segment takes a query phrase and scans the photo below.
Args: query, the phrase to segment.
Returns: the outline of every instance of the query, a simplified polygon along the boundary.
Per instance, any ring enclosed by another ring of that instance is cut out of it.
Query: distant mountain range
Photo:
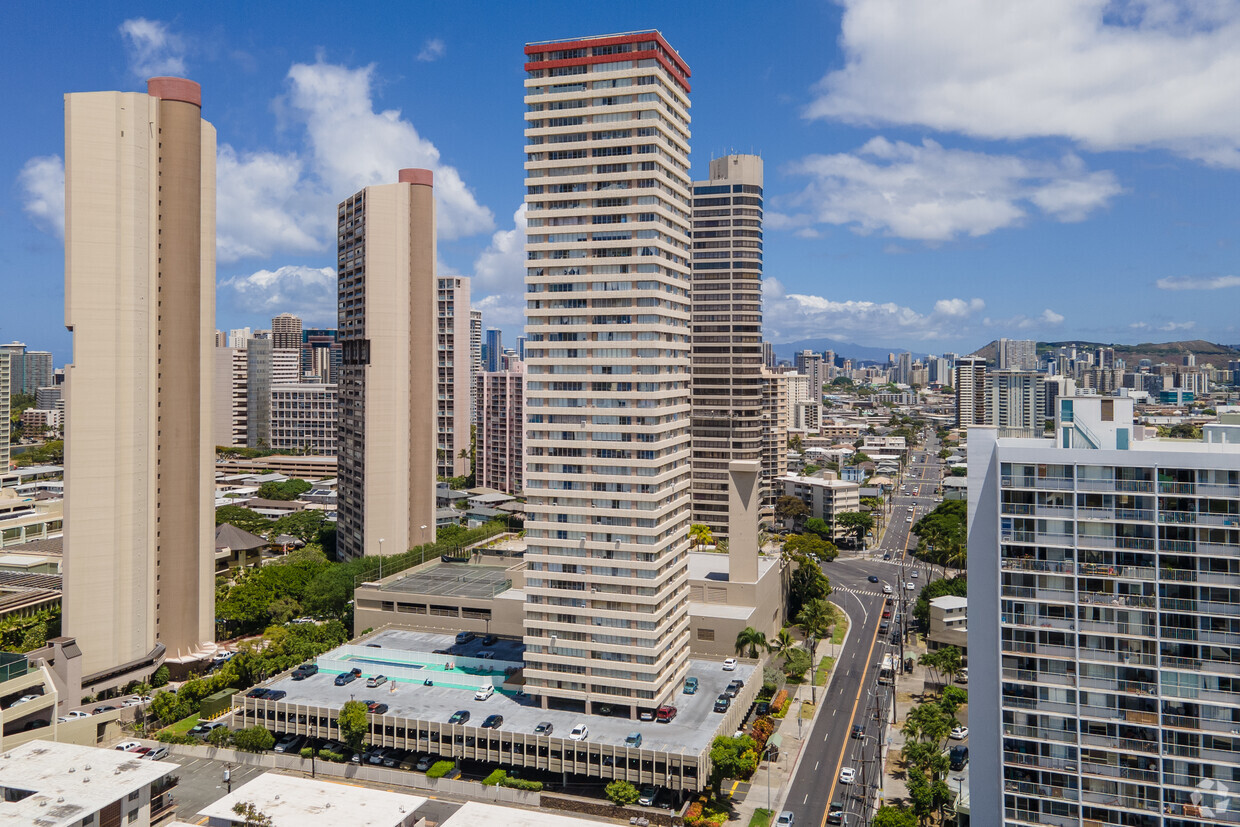
[[[793,359],[795,354],[803,350],[811,350],[819,353],[830,350],[840,357],[860,361],[874,361],[886,363],[889,353],[906,352],[900,348],[888,348],[872,347],[826,338],[800,340],[787,343],[774,344],[774,348],[777,359]],[[925,355],[914,353],[914,359]]]

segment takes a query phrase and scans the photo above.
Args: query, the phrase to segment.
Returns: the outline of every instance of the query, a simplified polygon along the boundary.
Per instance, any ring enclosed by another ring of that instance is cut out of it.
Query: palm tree
[[[816,598],[805,603],[797,616],[796,621],[806,638],[815,642],[811,652],[811,659],[816,653],[816,643],[826,635],[834,619],[834,610],[826,600],[821,598]]]
[[[689,535],[695,544],[695,548],[700,548],[705,545],[711,545],[714,541],[713,535],[709,527],[703,524],[692,524],[689,531]]]
[[[786,660],[797,645],[797,642],[791,633],[787,628],[782,628],[777,635],[775,639],[769,642],[768,647],[771,652],[778,655]]]
[[[747,627],[738,634],[736,641],[736,650],[738,655],[743,655],[747,649],[749,658],[757,658],[759,649],[768,649],[769,645],[764,633],[752,627]]]

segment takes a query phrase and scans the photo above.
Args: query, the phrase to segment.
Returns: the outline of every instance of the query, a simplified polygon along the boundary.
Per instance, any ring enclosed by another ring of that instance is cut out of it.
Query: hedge
[[[501,769],[496,769],[480,782],[485,786],[494,786],[501,783],[507,776],[507,772]]]
[[[426,773],[428,778],[440,778],[445,776],[455,768],[455,762],[448,760],[441,760],[434,763]]]
[[[505,787],[528,791],[541,792],[543,788],[543,782],[518,778],[506,777],[500,781],[499,785]]]

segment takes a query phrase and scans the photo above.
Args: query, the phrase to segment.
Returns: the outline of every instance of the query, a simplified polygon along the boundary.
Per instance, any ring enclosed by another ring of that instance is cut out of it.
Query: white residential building
[[[1094,397],[1059,398],[1054,439],[1001,438],[993,426],[969,430],[969,605],[975,622],[969,627],[972,822],[990,825],[1146,825],[1162,827],[1201,827],[1240,823],[1234,792],[1240,783],[1240,444],[1140,439],[1131,399]],[[1215,436],[1240,426],[1217,425]]]
[[[780,478],[783,488],[782,495],[799,498],[811,509],[808,517],[822,519],[832,527],[833,537],[842,538],[848,534],[848,530],[835,524],[835,517],[844,512],[860,512],[860,486],[856,483],[813,476],[805,476],[790,474]]]

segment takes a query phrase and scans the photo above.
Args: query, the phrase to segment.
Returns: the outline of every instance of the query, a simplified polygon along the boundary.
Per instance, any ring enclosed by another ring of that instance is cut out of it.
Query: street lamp
[[[378,542],[379,544],[379,576],[380,582],[383,578],[383,548],[384,538],[379,538]]]

